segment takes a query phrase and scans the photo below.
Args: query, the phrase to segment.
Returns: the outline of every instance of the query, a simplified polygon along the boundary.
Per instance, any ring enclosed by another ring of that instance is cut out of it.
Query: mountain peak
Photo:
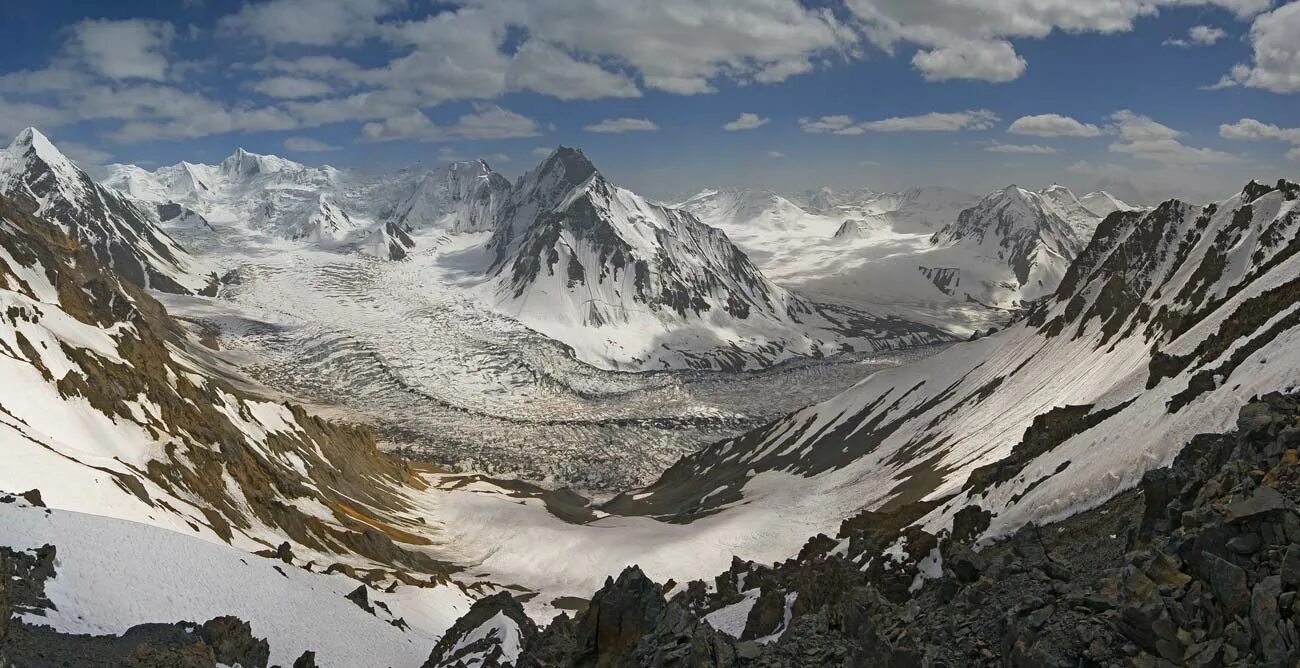
[[[596,168],[580,149],[563,146],[558,146],[542,164],[541,169],[545,171],[561,170],[565,181],[574,186],[580,185],[597,172]]]
[[[227,174],[247,177],[262,174],[267,174],[302,167],[298,163],[273,155],[263,155],[250,152],[240,146],[234,153],[219,164],[221,171]]]
[[[34,127],[27,127],[18,134],[6,149],[6,153],[15,157],[33,155],[51,166],[75,170],[75,165],[42,133]]]

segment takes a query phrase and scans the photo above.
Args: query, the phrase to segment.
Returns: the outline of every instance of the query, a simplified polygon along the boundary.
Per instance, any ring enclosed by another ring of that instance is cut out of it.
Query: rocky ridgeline
[[[596,593],[585,612],[572,619],[562,614],[542,630],[522,624],[517,658],[480,644],[474,656],[485,666],[695,666],[850,666],[854,667],[943,666],[1117,666],[1162,667],[1296,666],[1300,656],[1300,516],[1296,515],[1300,492],[1300,396],[1272,394],[1242,408],[1235,433],[1196,436],[1170,467],[1149,472],[1139,487],[1059,523],[1026,527],[1006,539],[983,545],[972,544],[991,517],[975,506],[960,513],[952,531],[931,535],[911,524],[935,506],[924,502],[884,512],[867,512],[845,521],[836,539],[817,535],[796,558],[769,567],[738,560],[712,583],[656,584],[633,566]],[[703,616],[751,600],[739,640],[714,629]],[[480,600],[465,618],[520,617],[519,604],[506,595]],[[455,634],[471,635],[478,624],[466,623],[455,627],[438,647],[456,647]],[[426,667],[471,665],[435,651]]]

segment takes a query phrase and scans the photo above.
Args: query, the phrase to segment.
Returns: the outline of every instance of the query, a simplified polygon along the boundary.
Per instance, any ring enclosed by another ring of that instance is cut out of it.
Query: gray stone
[[[1293,588],[1300,585],[1300,544],[1290,544],[1284,555],[1281,567],[1281,576],[1283,583]]]
[[[1233,502],[1226,507],[1225,511],[1229,519],[1235,521],[1243,520],[1284,509],[1288,507],[1288,503],[1285,497],[1274,488],[1267,486],[1261,486],[1254,489],[1246,498]]]
[[[1251,622],[1255,632],[1259,646],[1268,665],[1273,666],[1285,666],[1288,656],[1287,646],[1279,627],[1281,619],[1278,607],[1278,596],[1281,592],[1281,580],[1279,576],[1269,576],[1264,578],[1254,588],[1251,599]]]
[[[1220,602],[1234,615],[1245,615],[1249,609],[1251,596],[1247,583],[1246,573],[1239,567],[1207,551],[1204,555],[1204,567],[1212,590]]]
[[[1259,550],[1262,545],[1262,540],[1258,533],[1248,533],[1237,536],[1227,541],[1226,546],[1232,551],[1238,554],[1245,555],[1253,554]]]

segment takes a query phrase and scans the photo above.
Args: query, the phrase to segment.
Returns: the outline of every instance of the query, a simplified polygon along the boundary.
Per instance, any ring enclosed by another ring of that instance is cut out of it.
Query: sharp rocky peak
[[[598,172],[593,164],[580,149],[558,146],[537,169],[544,173],[558,173],[564,182],[576,187],[587,181],[590,177]]]
[[[79,171],[73,162],[69,159],[42,133],[34,127],[28,127],[19,133],[4,151],[15,161],[21,160],[27,162],[35,158],[50,166],[75,172]]]

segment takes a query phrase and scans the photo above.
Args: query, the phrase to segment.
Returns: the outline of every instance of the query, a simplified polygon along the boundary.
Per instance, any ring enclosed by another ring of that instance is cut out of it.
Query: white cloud
[[[1237,163],[1241,161],[1240,156],[1208,148],[1200,148],[1184,145],[1177,139],[1184,134],[1147,117],[1127,110],[1123,110],[1110,116],[1121,139],[1108,147],[1108,151],[1131,155],[1136,158],[1154,161],[1170,165],[1201,165]]]
[[[1211,46],[1227,36],[1226,31],[1218,27],[1201,25],[1191,27],[1187,34],[1187,38],[1171,38],[1164,41],[1162,45],[1188,48],[1199,46]]]
[[[58,145],[59,149],[81,167],[86,168],[93,166],[105,164],[114,156],[110,153],[79,142],[60,141]]]
[[[1288,151],[1285,155],[1287,159],[1295,161],[1300,161],[1300,148],[1293,148]]]
[[[398,140],[445,141],[464,139],[499,139],[538,136],[538,125],[533,119],[495,106],[482,106],[472,113],[461,116],[452,126],[441,126],[434,123],[421,111],[413,110],[403,115],[391,117],[379,122],[366,123],[362,128],[362,141],[379,142]]]
[[[120,20],[98,20],[88,19],[72,25],[67,49],[93,71],[112,80],[143,79],[162,81],[167,77],[168,65],[167,51],[176,34],[173,26],[167,22],[138,19]]]
[[[799,126],[804,132],[818,134],[822,133],[839,134],[861,134],[861,130],[857,129],[853,118],[847,115],[830,115],[814,119],[805,117],[799,119]]]
[[[1009,126],[1007,132],[1014,134],[1043,137],[1059,137],[1063,136],[1080,137],[1095,137],[1102,134],[1101,129],[1095,125],[1081,122],[1073,118],[1057,114],[1040,114],[1020,117]]]
[[[1234,65],[1231,72],[1210,88],[1221,88],[1236,85],[1265,89],[1277,93],[1292,93],[1300,91],[1300,2],[1290,2],[1269,13],[1261,15],[1254,20],[1249,35],[1253,50],[1253,63]]]
[[[852,54],[859,39],[858,33],[838,20],[830,9],[810,9],[798,0],[658,0],[654,2],[610,2],[603,0],[476,0],[475,5],[500,8],[510,22],[527,28],[531,36],[578,52],[625,63],[639,72],[646,87],[681,94],[711,93],[720,79],[774,83],[812,69],[814,59],[831,55]]]
[[[584,130],[595,133],[612,133],[616,134],[630,132],[646,132],[659,130],[659,126],[646,118],[637,118],[624,117],[613,119],[607,119],[595,124],[584,126]]]
[[[399,0],[270,0],[262,3],[245,3],[239,11],[220,20],[219,26],[227,32],[255,38],[271,44],[283,44],[325,46],[356,42],[375,33],[378,28],[375,20],[400,8],[404,3]]]
[[[509,90],[530,90],[565,100],[596,99],[608,97],[625,98],[640,97],[642,93],[631,79],[624,74],[608,71],[595,64],[579,60],[555,46],[535,40],[529,40],[520,47],[512,58],[507,74],[506,82]]]
[[[532,155],[539,158],[545,158],[555,151],[555,147],[542,146],[534,148],[531,152]]]
[[[989,152],[1004,153],[1027,154],[1054,154],[1058,152],[1055,148],[1041,145],[1005,144],[995,142],[984,147],[984,150]]]
[[[909,117],[894,117],[868,122],[856,122],[852,117],[845,115],[824,116],[818,119],[803,118],[799,119],[800,128],[805,132],[817,134],[858,135],[868,132],[939,132],[976,131],[990,129],[1000,119],[996,114],[988,110],[970,110],[962,112],[946,113],[933,112]]]
[[[277,76],[258,81],[250,86],[253,90],[274,98],[283,99],[294,99],[326,96],[333,91],[332,87],[320,81],[290,76]]]
[[[784,158],[786,153],[779,151],[775,150],[771,150],[766,154],[770,157],[775,158]]]
[[[1229,124],[1221,124],[1220,129],[1220,135],[1226,139],[1255,141],[1268,140],[1277,140],[1300,145],[1300,128],[1282,128],[1276,125],[1264,123],[1253,118],[1243,118],[1235,123]]]
[[[970,110],[956,113],[939,113],[935,112],[909,117],[896,117],[864,123],[861,127],[868,131],[885,132],[929,131],[934,132],[972,131],[991,129],[1000,118],[989,110]]]
[[[340,147],[331,145],[322,141],[309,137],[296,136],[285,139],[283,145],[286,150],[294,152],[326,152],[338,150]]]
[[[1042,39],[1054,32],[1112,34],[1132,30],[1137,20],[1154,15],[1163,7],[1186,5],[1212,5],[1229,9],[1244,19],[1271,8],[1272,0],[875,0],[846,0],[846,4],[861,23],[865,33],[876,46],[893,55],[903,42],[921,48],[912,61],[924,76],[933,80],[960,78],[1006,81],[1019,77],[1025,70],[1024,60],[1015,51],[1012,39]]]
[[[725,131],[739,131],[753,129],[760,127],[769,123],[770,118],[762,117],[755,113],[744,112],[735,120],[727,123],[722,126]]]
[[[913,65],[927,81],[945,81],[951,79],[972,79],[998,83],[1015,80],[1025,72],[1027,65],[1025,59],[1017,54],[1013,46],[1008,41],[969,41],[933,49],[918,51],[912,59]]]

